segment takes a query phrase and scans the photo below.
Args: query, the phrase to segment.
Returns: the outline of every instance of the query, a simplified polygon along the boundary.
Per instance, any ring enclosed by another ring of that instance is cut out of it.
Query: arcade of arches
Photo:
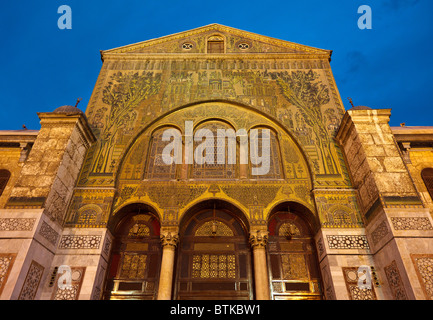
[[[178,227],[161,227],[156,214],[140,205],[130,205],[115,228],[113,246],[105,286],[104,299],[177,299],[181,300],[200,299],[234,300],[265,299],[322,299],[322,288],[312,228],[304,217],[311,215],[308,209],[297,203],[284,203],[277,206],[272,214],[267,226],[256,227],[250,226],[246,216],[235,206],[227,202],[219,200],[208,200],[199,203],[188,210]]]

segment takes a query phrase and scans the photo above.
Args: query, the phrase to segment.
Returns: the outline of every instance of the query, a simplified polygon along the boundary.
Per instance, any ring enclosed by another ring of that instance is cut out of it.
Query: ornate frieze
[[[327,235],[327,239],[329,248],[332,249],[369,249],[369,245],[367,239],[367,237],[363,235]]]
[[[391,220],[394,230],[433,230],[433,227],[430,221],[427,217],[391,217]]]
[[[36,221],[36,219],[32,218],[0,218],[0,231],[32,231]]]
[[[59,245],[59,249],[99,249],[101,242],[102,236],[100,235],[63,235],[60,241]]]

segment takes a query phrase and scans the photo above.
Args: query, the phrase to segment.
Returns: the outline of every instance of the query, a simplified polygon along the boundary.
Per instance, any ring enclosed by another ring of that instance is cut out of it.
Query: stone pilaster
[[[96,140],[83,113],[79,109],[69,106],[67,112],[57,110],[51,113],[39,113],[41,128],[30,151],[29,145],[21,145],[22,150],[20,157],[22,168],[19,176],[16,180],[4,209],[0,209],[0,216],[6,219],[5,228],[0,228],[0,253],[16,256],[9,272],[11,286],[4,289],[1,294],[1,299],[24,299],[29,300],[47,298],[43,291],[48,290],[51,294],[52,288],[46,288],[47,281],[53,273],[52,268],[58,252],[58,247],[62,237],[64,217],[86,153],[91,144]],[[81,268],[87,265],[84,260],[77,267]]]
[[[336,138],[339,142],[345,155],[352,175],[354,187],[358,190],[362,215],[365,225],[365,232],[370,245],[378,275],[382,282],[382,288],[385,299],[420,299],[433,298],[426,293],[427,278],[418,275],[424,273],[420,269],[425,264],[433,264],[433,224],[428,208],[424,207],[389,125],[390,109],[376,110],[357,107],[346,112]],[[398,284],[392,277],[398,273]],[[418,259],[424,259],[420,265]]]

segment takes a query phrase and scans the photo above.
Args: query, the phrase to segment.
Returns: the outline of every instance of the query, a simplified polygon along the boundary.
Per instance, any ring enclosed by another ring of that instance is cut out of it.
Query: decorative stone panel
[[[366,236],[362,235],[327,235],[327,239],[329,248],[332,249],[369,249],[369,245]]]
[[[415,267],[418,277],[423,289],[426,299],[433,300],[433,255],[411,255],[413,263]]]
[[[394,260],[391,264],[385,267],[384,269],[389,285],[394,300],[408,300],[408,299],[404,286],[396,261]]]
[[[37,219],[27,218],[0,218],[0,231],[32,231],[35,223]]]
[[[433,230],[433,226],[431,225],[430,220],[426,217],[391,217],[391,221],[394,229],[397,230]]]
[[[372,231],[371,236],[374,245],[375,245],[380,242],[380,240],[386,236],[387,236],[390,231],[387,225],[386,221],[383,221]]]
[[[54,245],[56,245],[59,235],[51,226],[44,221],[43,220],[41,227],[39,231],[39,234],[43,237],[49,242]]]
[[[34,260],[31,263],[18,299],[19,300],[34,300],[45,268]]]
[[[359,268],[355,267],[343,267],[342,269],[346,286],[350,300],[377,300],[373,285],[371,283],[371,288],[363,287],[359,286],[358,282],[359,280],[359,271],[358,273]]]
[[[0,296],[6,283],[11,269],[13,265],[16,255],[17,254],[0,254]]]
[[[100,235],[63,235],[60,241],[59,248],[60,249],[99,249],[101,242],[102,236]]]
[[[56,281],[55,289],[53,293],[52,300],[77,300],[81,289],[84,276],[86,268],[84,267],[71,267],[71,283],[69,287],[67,285],[63,288],[58,285],[59,278],[63,275],[58,274]]]

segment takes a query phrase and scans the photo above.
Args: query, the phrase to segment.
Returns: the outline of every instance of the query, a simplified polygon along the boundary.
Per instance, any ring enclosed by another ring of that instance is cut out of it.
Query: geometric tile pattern
[[[36,221],[36,219],[16,218],[1,218],[0,221],[0,231],[32,231],[34,225]]]
[[[100,245],[102,236],[98,235],[84,235],[80,236],[74,235],[64,235],[61,239],[59,246],[60,249],[98,249]]]
[[[329,248],[334,249],[369,249],[369,244],[368,244],[366,236],[362,235],[328,235],[327,237]]]
[[[432,230],[433,228],[431,224],[429,219],[425,217],[410,217],[406,218],[398,217],[391,217],[391,219],[393,226],[395,230]]]

